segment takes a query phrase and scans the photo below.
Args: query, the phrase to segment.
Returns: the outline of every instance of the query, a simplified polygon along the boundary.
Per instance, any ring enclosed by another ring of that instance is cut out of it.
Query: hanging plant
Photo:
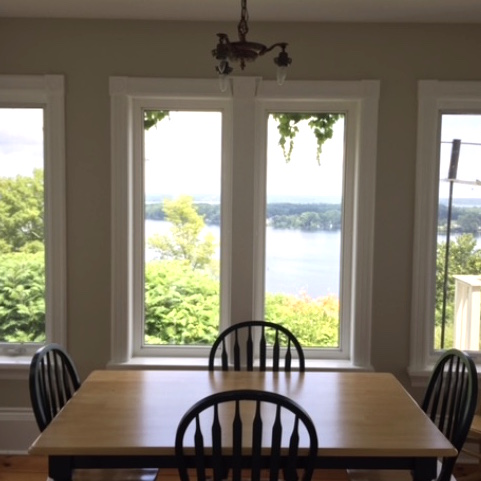
[[[299,130],[298,123],[306,119],[317,140],[317,151],[316,158],[319,164],[324,142],[333,137],[333,126],[342,114],[320,113],[276,113],[271,115],[277,122],[278,131],[280,136],[279,144],[282,149],[286,162],[290,162],[292,153],[294,146],[294,140]],[[163,110],[146,110],[144,113],[144,129],[147,130],[154,126],[165,118],[169,116],[169,111]]]
[[[278,131],[280,135],[279,144],[281,146],[286,162],[290,162],[294,144],[294,139],[299,131],[298,123],[306,119],[317,140],[317,152],[316,159],[320,165],[320,156],[322,152],[322,147],[325,141],[332,138],[333,134],[333,127],[336,122],[341,116],[341,114],[320,113],[316,114],[310,113],[277,113],[272,115],[278,124]]]
[[[161,110],[147,110],[145,111],[144,112],[144,130],[148,130],[166,117],[168,117],[170,112],[169,111]]]

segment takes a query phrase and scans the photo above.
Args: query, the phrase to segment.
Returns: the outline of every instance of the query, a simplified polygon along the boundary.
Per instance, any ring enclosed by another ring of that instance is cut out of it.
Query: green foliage
[[[0,342],[40,342],[45,340],[45,269],[43,252],[33,254],[19,253],[4,254],[0,255]]]
[[[481,272],[481,250],[476,248],[476,240],[472,234],[463,234],[450,243],[447,285],[446,294],[445,341],[444,346],[448,347],[453,345],[454,302],[455,286],[455,281],[453,276],[459,274],[474,274],[479,275]],[[441,344],[441,333],[443,302],[445,261],[446,242],[438,243],[436,262],[436,295],[435,314],[436,336],[436,348],[440,348]]]
[[[303,347],[322,347],[326,348],[339,346],[339,301],[337,297],[331,296],[312,298],[305,294],[298,295],[300,296],[280,294],[266,294],[265,319],[274,322],[278,322],[293,332]]]
[[[0,178],[0,342],[42,342],[45,338],[45,271],[44,248],[44,226],[43,171],[37,168],[31,177],[18,176],[13,178],[5,177]]]
[[[152,261],[146,264],[145,281],[145,332],[147,344],[172,344],[176,345],[191,344],[211,344],[218,333],[219,301],[219,282],[203,271],[191,269],[187,261],[172,260],[170,261]]]
[[[270,220],[270,224],[273,228],[280,229],[296,229],[304,231],[335,230],[339,230],[341,227],[341,214],[340,209],[333,209],[322,213],[307,211],[299,215],[281,215],[273,216]]]
[[[145,205],[145,218],[151,220],[163,220],[165,219],[165,215],[163,209],[163,207],[161,203],[151,203]]]
[[[14,178],[0,177],[0,253],[13,252],[37,252],[43,250],[44,232],[43,170],[36,169],[31,177],[18,176]]]
[[[317,113],[319,114],[309,113],[277,113],[272,115],[278,124],[278,131],[280,135],[279,144],[283,151],[286,162],[290,162],[294,144],[294,140],[299,130],[298,126],[300,122],[306,120],[317,139],[317,159],[319,164],[322,151],[322,147],[325,141],[333,137],[333,127],[342,114]]]
[[[215,238],[212,233],[207,233],[201,239],[201,233],[205,226],[204,220],[197,212],[193,204],[193,199],[188,196],[181,196],[175,200],[165,200],[163,209],[167,220],[172,224],[170,235],[165,235],[155,234],[148,239],[148,245],[158,253],[160,258],[168,260],[173,259],[188,261],[193,269],[202,269],[212,265],[212,258],[216,248]]]
[[[169,111],[155,110],[148,110],[144,111],[144,129],[148,131],[151,127],[156,126],[158,122],[162,121],[165,117],[169,117]]]
[[[145,327],[146,343],[150,345],[211,345],[219,333],[219,282],[207,273],[199,270],[192,270],[185,261],[173,260],[171,261],[151,261],[146,265],[145,302]],[[337,347],[339,342],[338,298],[332,297],[312,299],[305,295],[298,296],[278,294],[266,294],[266,320],[278,322],[294,332],[303,346]]]
[[[470,207],[453,205],[451,213],[451,233],[471,233],[475,234],[481,231],[481,208],[477,207]],[[438,209],[438,228],[439,232],[446,232],[447,228],[448,209],[448,205],[440,202]]]

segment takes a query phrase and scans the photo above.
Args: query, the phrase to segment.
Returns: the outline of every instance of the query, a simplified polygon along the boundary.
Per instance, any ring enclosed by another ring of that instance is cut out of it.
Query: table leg
[[[49,477],[53,479],[53,481],[72,481],[72,458],[67,456],[49,456]]]
[[[437,476],[437,471],[436,466],[437,462],[436,459],[426,458],[420,458],[415,460],[413,472],[412,473],[413,477],[413,481],[429,481],[434,480]]]

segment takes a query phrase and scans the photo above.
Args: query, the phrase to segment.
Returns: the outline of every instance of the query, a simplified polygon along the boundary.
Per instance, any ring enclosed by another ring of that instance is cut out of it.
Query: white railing
[[[471,350],[478,351],[480,348],[480,341],[481,297],[481,276],[475,275],[454,275],[455,283],[454,340],[454,347],[465,350]]]

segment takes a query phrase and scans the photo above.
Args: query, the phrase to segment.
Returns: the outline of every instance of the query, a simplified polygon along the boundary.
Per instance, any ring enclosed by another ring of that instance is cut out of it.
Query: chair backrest
[[[286,328],[274,322],[253,320],[234,324],[221,332],[212,346],[209,357],[209,370],[214,370],[217,350],[221,347],[221,368],[225,371],[229,370],[229,364],[233,365],[235,371],[242,371],[241,361],[243,354],[245,358],[245,370],[254,371],[254,357],[256,353],[255,346],[258,350],[259,362],[259,371],[267,371],[267,347],[272,345],[272,371],[291,371],[293,356],[297,356],[300,371],[305,371],[305,359],[302,347],[293,333]],[[282,370],[281,356],[285,362]],[[260,332],[254,333],[255,328],[259,328]],[[227,340],[230,335],[231,345]],[[229,359],[234,362],[229,363]]]
[[[311,479],[318,446],[316,430],[310,417],[300,406],[290,399],[277,393],[255,390],[235,390],[215,393],[199,401],[188,410],[180,421],[176,434],[175,449],[180,478],[181,481],[189,481],[189,468],[194,469],[197,481],[205,481],[209,479],[216,481],[226,480],[239,481],[247,477],[251,481],[260,481],[261,479],[293,481],[307,481]]]
[[[443,353],[435,366],[428,385],[422,405],[422,409],[428,414],[431,419],[449,440],[454,447],[460,452],[466,439],[477,406],[478,386],[477,370],[473,360],[465,353],[456,349],[450,349]],[[457,457],[443,458],[441,470],[438,474],[437,481],[449,481],[456,461]]]
[[[77,371],[71,358],[63,348],[57,344],[48,344],[37,351],[33,357],[30,365],[29,380],[29,387],[31,403],[39,429],[43,431],[72,396],[80,386],[80,380]]]

